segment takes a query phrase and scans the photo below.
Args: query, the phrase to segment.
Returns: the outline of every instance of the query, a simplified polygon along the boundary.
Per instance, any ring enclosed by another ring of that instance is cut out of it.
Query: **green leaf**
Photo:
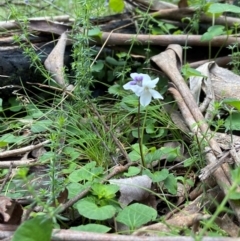
[[[145,157],[145,161],[148,165],[149,164],[160,159],[163,154],[161,149],[157,149],[159,150],[155,150],[154,152],[147,153],[147,155]]]
[[[163,147],[159,149],[163,152],[161,153],[166,156],[166,160],[169,162],[171,162],[175,160],[176,158],[180,156],[180,147],[173,148],[171,147]]]
[[[91,28],[88,32],[88,35],[91,37],[101,37],[102,36],[102,32],[101,32],[100,28],[96,27],[92,29]]]
[[[0,141],[0,148],[5,147],[7,147],[8,146],[8,142]]]
[[[227,12],[236,13],[240,13],[240,7],[234,5],[219,3],[213,3],[213,5],[212,3],[208,9],[208,12],[213,14]]]
[[[129,157],[131,161],[136,161],[140,159],[141,157],[140,153],[139,144],[134,144],[131,146],[132,148],[134,150],[129,153]],[[144,144],[142,148],[143,150],[143,154],[145,155],[148,151],[148,149]]]
[[[154,123],[156,121],[148,120],[146,126],[146,133],[151,134],[155,133],[156,131]]]
[[[51,219],[47,219],[43,216],[41,215],[26,221],[17,228],[19,229],[16,230],[12,239],[12,241],[50,241],[51,239],[51,235],[53,227],[52,221]]]
[[[108,88],[108,93],[113,95],[116,96],[123,96],[125,92],[122,86],[117,84],[113,85]]]
[[[138,97],[134,94],[132,95],[128,95],[122,99],[122,102],[132,107],[137,107],[138,105],[138,101],[139,103]]]
[[[76,227],[72,227],[69,229],[78,231],[91,232],[102,233],[106,233],[112,229],[104,225],[96,224],[88,224],[86,225],[81,225]]]
[[[74,197],[78,194],[82,192],[86,187],[87,186],[77,183],[73,182],[73,183],[68,184],[67,188],[68,192],[68,198],[70,199]]]
[[[56,156],[55,152],[51,151],[50,151],[43,153],[39,158],[39,160],[41,163],[48,162],[48,161]]]
[[[195,158],[189,157],[191,158],[189,158],[185,160],[184,161],[184,167],[187,167],[193,165],[195,161]]]
[[[92,161],[79,169],[72,172],[69,176],[69,180],[72,182],[77,182],[85,180],[92,181],[94,178],[103,173],[103,168],[101,167],[95,167],[97,163]]]
[[[232,200],[240,200],[240,192],[238,192],[234,191],[236,192],[232,192],[229,194],[229,198]]]
[[[114,66],[124,66],[126,61],[120,61],[113,58],[114,57],[107,56],[105,60],[106,60],[106,62]]]
[[[223,34],[224,32],[224,26],[220,25],[216,25],[209,27],[207,32],[202,35],[201,40],[202,41],[210,41],[215,37]]]
[[[157,215],[157,211],[154,209],[145,205],[137,203],[131,205],[126,207],[121,211],[119,213],[116,218],[116,221],[120,222],[124,224],[129,227],[130,230],[133,230],[149,222],[149,221],[153,221],[156,219]]]
[[[239,112],[240,110],[240,100],[235,98],[227,98],[222,101],[222,102],[236,108]]]
[[[34,133],[39,133],[44,132],[50,129],[48,128],[54,123],[50,120],[38,120],[40,121],[36,121],[31,127],[31,131]]]
[[[176,195],[177,191],[177,181],[173,174],[169,174],[167,178],[164,180],[164,184],[168,191],[170,193],[174,195]]]
[[[0,138],[0,141],[7,143],[15,143],[19,144],[20,143],[27,138],[23,136],[16,136],[12,134],[9,133],[4,135]]]
[[[116,211],[114,207],[110,205],[102,206],[104,207],[98,207],[95,203],[88,201],[90,200],[82,199],[76,203],[76,207],[80,215],[81,215],[87,218],[95,220],[105,220],[113,217],[114,216]]]
[[[100,60],[96,61],[98,62],[94,62],[96,63],[91,67],[92,71],[96,72],[100,72],[104,67],[104,61]]]
[[[14,112],[17,112],[21,110],[22,108],[23,107],[21,102],[16,99],[18,98],[14,97],[10,97],[8,100],[8,101],[11,105],[11,107],[9,109]]]
[[[132,162],[137,161],[140,159],[141,159],[141,155],[137,152],[135,151],[133,151],[128,154],[128,155],[130,159]]]
[[[167,179],[168,175],[169,177],[169,173],[168,169],[162,169],[161,171],[157,171],[153,173],[152,177],[152,181],[155,182],[160,182],[166,179]]]
[[[71,161],[75,160],[76,159],[81,155],[80,152],[77,151],[76,148],[70,147],[66,146],[68,147],[65,147],[63,151],[64,151],[64,154],[69,155],[71,157]]]
[[[124,1],[122,0],[109,0],[109,6],[111,9],[113,11],[118,13],[123,11],[124,9]]]
[[[123,174],[125,175],[123,176],[129,177],[134,176],[140,173],[141,171],[141,169],[137,167],[132,166],[128,168],[128,172]]]
[[[26,107],[29,117],[30,116],[35,119],[42,117],[44,114],[41,110],[39,110],[36,106],[32,104],[28,104]]]
[[[103,199],[101,198],[110,199],[114,197],[115,197],[116,192],[120,191],[119,190],[119,186],[112,184],[106,184],[94,183],[92,186],[92,191],[93,195],[99,196],[98,197],[98,199]]]
[[[161,171],[157,171],[153,173],[148,169],[146,169],[143,171],[143,175],[144,174],[151,178],[153,182],[159,182],[163,181],[170,175],[168,170],[166,169],[162,169]]]
[[[229,115],[225,121],[224,125],[227,131],[230,130],[240,130],[240,113],[232,113],[230,116]]]
[[[205,76],[201,74],[201,72],[195,69],[190,67],[189,64],[187,64],[183,66],[181,70],[181,71],[185,77],[187,79],[192,76],[194,76],[205,77]]]

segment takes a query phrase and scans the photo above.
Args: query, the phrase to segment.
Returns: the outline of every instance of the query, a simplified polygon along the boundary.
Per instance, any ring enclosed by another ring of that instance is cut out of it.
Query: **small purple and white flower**
[[[128,82],[122,87],[126,90],[130,90],[134,92],[139,98],[140,96],[140,104],[145,107],[146,106],[150,104],[152,98],[157,99],[163,99],[163,97],[158,91],[154,90],[155,87],[159,80],[159,78],[152,80],[151,79],[149,75],[140,73],[134,73],[130,74],[132,81]]]

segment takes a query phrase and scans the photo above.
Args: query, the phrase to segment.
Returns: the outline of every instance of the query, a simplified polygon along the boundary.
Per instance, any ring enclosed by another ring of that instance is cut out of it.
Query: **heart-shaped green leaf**
[[[147,223],[147,222],[155,220],[157,216],[157,211],[154,209],[145,205],[136,203],[129,206],[128,206],[121,211],[116,218],[117,221],[122,223],[126,225],[131,229],[129,230],[133,230]]]
[[[108,205],[101,207],[98,206],[94,203],[88,200],[84,199],[83,199],[76,203],[76,207],[79,213],[83,216],[90,219],[97,220],[105,220],[113,217],[116,211],[114,207],[110,205]]]
[[[20,225],[14,234],[12,241],[18,241],[22,240],[27,241],[49,241],[51,238],[51,234],[53,226],[52,224],[52,220],[50,219],[46,219],[46,217],[42,216],[37,216],[34,218],[26,221],[21,225]]]

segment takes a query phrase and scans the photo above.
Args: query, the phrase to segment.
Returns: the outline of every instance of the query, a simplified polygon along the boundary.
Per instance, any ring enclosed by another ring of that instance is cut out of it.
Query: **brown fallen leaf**
[[[137,176],[132,178],[120,179],[112,179],[108,181],[111,182],[109,183],[118,185],[120,188],[120,196],[119,200],[118,200],[121,206],[126,206],[133,201],[138,201],[145,200],[149,197],[150,193],[151,192],[147,191],[151,189],[152,181],[148,176],[144,175],[142,176]]]
[[[59,39],[57,44],[47,58],[44,63],[45,66],[47,70],[53,74],[53,77],[58,84],[64,87],[65,87],[64,70],[64,55],[65,49],[67,42],[67,35],[65,31],[64,33],[62,33],[60,38]]]
[[[4,196],[0,196],[0,223],[15,225],[16,224],[20,224],[21,218],[23,211],[21,205],[16,202],[8,197]]]
[[[66,31],[73,29],[72,28],[72,27],[66,24],[61,23],[48,20],[44,19],[30,19],[29,21],[29,25],[28,25],[30,30],[32,30],[42,32],[51,33],[60,35]]]

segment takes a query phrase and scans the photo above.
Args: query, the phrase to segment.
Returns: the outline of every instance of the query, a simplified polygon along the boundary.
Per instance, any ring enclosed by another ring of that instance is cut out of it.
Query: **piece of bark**
[[[32,63],[29,57],[26,56],[23,52],[23,50],[16,46],[12,47],[0,47],[0,94],[6,96],[10,95],[17,87],[23,85],[27,88],[33,87],[32,85],[28,85],[27,82],[42,83],[46,80],[39,70],[38,70],[33,66],[31,66]],[[39,57],[42,64],[46,59],[49,54],[52,50],[54,45],[49,43],[47,45],[44,41],[42,44],[36,44],[34,45],[36,49],[36,53]],[[67,46],[64,56],[64,65],[69,67],[71,62],[71,46]]]

